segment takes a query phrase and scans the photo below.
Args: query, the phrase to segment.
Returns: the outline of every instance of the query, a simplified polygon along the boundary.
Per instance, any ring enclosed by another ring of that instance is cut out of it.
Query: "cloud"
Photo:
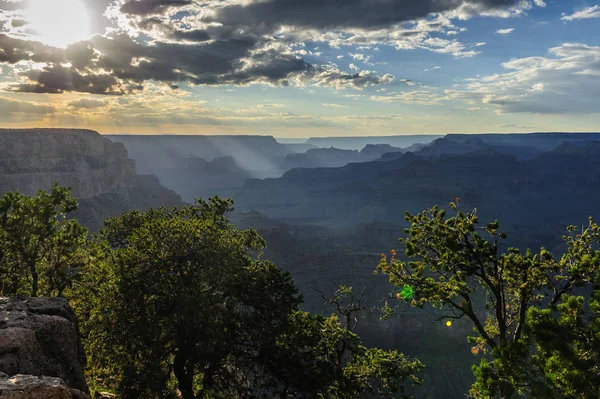
[[[35,119],[49,114],[53,114],[56,110],[53,106],[47,105],[41,105],[36,103],[9,99],[4,97],[0,97],[0,113],[5,116],[4,121],[7,119],[11,120],[16,119]]]
[[[90,74],[83,75],[72,67],[64,67],[60,65],[46,66],[42,70],[31,69],[19,74],[20,77],[27,78],[25,82],[9,86],[10,91],[30,93],[41,93],[58,94],[66,92],[82,92],[94,94],[123,94],[132,90],[122,86],[114,76],[106,73]]]
[[[91,99],[89,98],[80,98],[82,99],[75,100],[68,103],[68,106],[75,109],[95,109],[103,107],[109,103],[107,101]]]
[[[508,72],[468,79],[464,87],[445,91],[445,100],[459,100],[471,104],[485,104],[491,106],[501,113],[576,114],[598,114],[600,109],[600,78],[600,46],[591,46],[579,43],[566,43],[550,49],[546,57],[529,57],[512,60],[501,64]]]
[[[505,29],[500,29],[496,31],[497,34],[504,35],[508,35],[514,31],[514,28],[509,28]]]
[[[138,15],[143,16],[153,14],[160,14],[165,12],[171,8],[176,8],[192,4],[192,0],[128,0],[120,7],[120,11],[125,14]]]
[[[570,21],[586,19],[600,18],[600,5],[594,5],[596,6],[589,7],[585,9],[578,11],[570,15],[563,15],[561,20]]]
[[[150,84],[157,83],[174,88],[184,85],[240,85],[263,84],[277,86],[317,86],[360,89],[394,82],[395,76],[355,67],[346,72],[335,66],[305,60],[304,56],[319,57],[319,52],[297,51],[305,41],[322,42],[334,47],[344,45],[370,49],[379,44],[387,44],[399,50],[422,49],[458,57],[471,57],[477,54],[476,45],[436,37],[447,32],[465,30],[454,25],[452,19],[468,19],[475,15],[514,16],[543,3],[538,0],[408,0],[382,1],[374,8],[371,0],[327,0],[323,1],[253,0],[83,0],[92,12],[96,35],[88,40],[60,49],[32,40],[22,10],[25,3],[0,1],[0,54],[0,63],[11,65],[15,80],[7,89],[18,92],[59,94],[69,92],[111,95],[122,95],[143,92]],[[361,52],[351,52],[352,59],[371,65],[372,56]]]
[[[398,93],[390,93],[389,95],[381,96],[371,96],[370,99],[377,102],[390,103],[398,102],[425,105],[431,105],[440,104],[443,98],[438,93],[427,90],[415,90],[413,91],[405,91]]]
[[[483,13],[510,12],[511,8],[531,7],[531,3],[527,1],[503,0],[423,0],[419,1],[407,0],[379,2],[375,8],[371,0],[337,0],[319,1],[315,0],[301,1],[278,0],[242,1],[240,2],[231,1],[207,14],[203,18],[209,22],[216,22],[232,26],[264,26],[274,30],[282,26],[295,26],[307,28],[326,29],[352,28],[373,29],[388,27],[400,23],[424,18],[433,13],[442,13],[454,11],[460,11],[464,18]]]
[[[428,68],[424,69],[424,73],[425,72],[431,71],[443,68],[440,66],[435,66],[431,68]]]
[[[418,89],[371,96],[372,101],[388,103],[400,102],[427,105],[438,105],[461,102],[469,106],[466,110],[473,111],[482,108],[493,110],[498,114],[523,113],[560,115],[565,114],[600,114],[600,98],[597,94],[600,90],[600,46],[594,46],[578,43],[566,43],[550,49],[546,57],[528,57],[511,60],[502,64],[506,72],[466,79],[461,83],[455,84],[453,89],[442,90],[437,88],[422,86]]]
[[[258,108],[273,109],[286,107],[285,106],[284,104],[274,103],[265,103],[261,104],[258,104],[257,107]]]
[[[348,108],[348,106],[340,104],[328,103],[327,103],[320,104],[324,107],[331,108]]]

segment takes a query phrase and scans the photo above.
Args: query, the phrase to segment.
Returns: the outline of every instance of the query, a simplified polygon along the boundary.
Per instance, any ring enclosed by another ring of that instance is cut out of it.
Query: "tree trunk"
[[[187,360],[181,351],[178,351],[175,356],[174,363],[174,371],[178,384],[179,390],[181,394],[182,399],[195,399],[193,388],[193,375],[189,374],[186,370],[186,364]]]
[[[209,392],[212,387],[213,382],[214,368],[213,364],[212,363],[207,367],[205,368],[203,384],[202,389],[196,399],[201,399],[206,398]]]
[[[38,288],[39,278],[37,270],[35,263],[29,265],[31,275],[32,275],[31,293],[31,297],[37,297],[38,293]]]

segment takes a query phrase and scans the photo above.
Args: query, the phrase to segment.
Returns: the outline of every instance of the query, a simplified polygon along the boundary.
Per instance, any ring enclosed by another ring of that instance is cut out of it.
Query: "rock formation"
[[[58,298],[34,298],[30,299],[0,298],[0,397],[15,399],[89,399],[89,392],[84,375],[84,367],[85,359],[82,345],[80,340],[76,317],[66,300]]]
[[[443,136],[439,135],[399,135],[397,136],[374,136],[352,137],[315,137],[308,139],[306,143],[318,146],[319,147],[333,147],[341,149],[359,150],[370,144],[388,144],[395,147],[405,148],[418,143],[428,143]]]
[[[127,152],[122,144],[114,143],[95,132],[86,130],[55,130],[34,129],[30,130],[0,130],[0,194],[9,191],[18,191],[27,195],[35,194],[40,189],[49,189],[53,182],[72,187],[74,196],[80,199],[90,198],[111,192],[118,189],[137,187],[137,179],[134,160],[128,159]]]
[[[156,178],[136,174],[136,161],[128,158],[128,154],[123,144],[113,142],[93,131],[70,129],[1,129],[0,134],[0,195],[13,190],[28,195],[33,195],[40,190],[47,190],[55,183],[72,188],[72,194],[79,200],[80,206],[76,214],[79,220],[93,230],[97,229],[105,218],[117,215],[127,210],[163,206],[182,205],[183,201],[177,194],[161,186]]]

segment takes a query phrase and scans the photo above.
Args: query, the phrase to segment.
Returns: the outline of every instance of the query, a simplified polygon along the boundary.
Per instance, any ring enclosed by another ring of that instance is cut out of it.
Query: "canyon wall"
[[[50,189],[53,183],[72,188],[72,195],[79,200],[79,208],[74,215],[91,230],[97,230],[107,217],[116,216],[125,211],[137,209],[144,210],[153,207],[183,205],[181,197],[176,193],[163,187],[154,176],[136,174],[136,161],[129,158],[127,151],[122,143],[116,143],[91,130],[71,129],[0,129],[0,195],[15,191],[27,195],[34,195],[37,191]]]
[[[80,199],[86,199],[109,193],[115,190],[133,188],[139,184],[135,169],[135,160],[129,159],[123,143],[114,143],[95,132],[86,130],[61,130],[34,129],[30,130],[0,130],[0,194],[10,191],[17,191],[31,196],[41,189],[48,190],[54,182],[62,186],[71,186],[73,195]]]

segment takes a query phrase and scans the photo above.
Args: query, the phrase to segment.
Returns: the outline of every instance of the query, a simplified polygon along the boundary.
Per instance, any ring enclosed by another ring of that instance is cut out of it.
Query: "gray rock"
[[[28,195],[34,195],[39,189],[48,190],[55,181],[62,186],[72,187],[74,196],[80,199],[87,199],[113,192],[120,189],[130,189],[138,186],[138,178],[135,171],[135,161],[128,158],[127,152],[123,144],[115,143],[95,132],[87,130],[67,129],[0,129],[0,193],[15,191]]]
[[[0,397],[10,399],[89,399],[89,395],[76,389],[68,388],[62,379],[53,377],[40,377],[20,374],[11,377],[4,373],[0,373]]]
[[[4,389],[9,385],[15,387],[31,383],[31,387],[44,386],[52,392],[60,392],[60,386],[70,388],[88,396],[89,391],[84,376],[85,357],[80,339],[76,317],[66,300],[59,298],[32,298],[28,299],[10,298],[0,298],[0,372],[5,373],[5,378],[0,377],[0,396],[5,397]],[[60,398],[64,396],[36,396],[28,393],[29,396],[13,396],[17,398]],[[14,377],[23,375],[30,376],[26,379]],[[71,393],[69,397],[79,397]],[[60,385],[55,380],[61,380]],[[40,376],[39,380],[32,379]],[[15,392],[20,390],[15,388]]]

